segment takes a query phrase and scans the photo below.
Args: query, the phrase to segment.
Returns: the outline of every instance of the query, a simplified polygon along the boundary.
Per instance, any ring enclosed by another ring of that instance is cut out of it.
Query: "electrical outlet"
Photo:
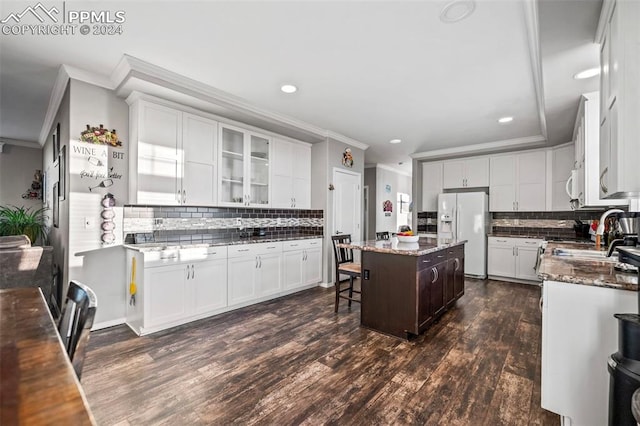
[[[85,229],[93,229],[95,226],[95,219],[91,217],[85,217],[84,220],[84,225]]]
[[[239,227],[241,227],[242,226],[242,222],[241,218],[236,218],[236,222],[235,225]]]

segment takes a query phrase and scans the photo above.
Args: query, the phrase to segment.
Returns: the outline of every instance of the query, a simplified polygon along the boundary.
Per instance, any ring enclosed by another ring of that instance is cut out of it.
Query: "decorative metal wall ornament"
[[[24,199],[37,200],[41,200],[43,197],[43,176],[41,170],[36,170],[34,175],[34,179],[31,184],[31,186],[22,194],[22,198]]]
[[[331,191],[333,191],[335,188],[333,184],[329,184],[328,190],[329,189]]]
[[[342,164],[347,167],[353,167],[354,162],[350,147],[349,149],[347,147],[343,153]]]
[[[110,245],[115,243],[115,236],[114,232],[115,228],[115,223],[113,219],[115,218],[115,213],[112,208],[116,205],[115,199],[112,193],[107,193],[103,198],[101,202],[103,209],[101,213],[102,221],[101,230],[102,228],[102,234],[101,238],[103,245]]]

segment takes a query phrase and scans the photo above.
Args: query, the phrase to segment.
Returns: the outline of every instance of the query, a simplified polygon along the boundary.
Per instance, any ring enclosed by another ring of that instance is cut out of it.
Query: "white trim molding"
[[[230,117],[228,118],[251,125],[255,122],[267,123],[292,134],[284,135],[299,140],[294,134],[303,134],[311,142],[318,142],[330,138],[363,150],[368,149],[368,145],[348,137],[289,116],[257,107],[244,99],[203,83],[129,55],[124,55],[109,76],[94,73],[68,65],[61,65],[51,94],[47,111],[38,142],[42,147],[47,138],[68,83],[72,79],[85,82],[114,91],[119,96],[125,98],[133,92],[141,84],[147,87],[156,87],[182,100],[186,105],[201,109],[211,106],[211,110],[204,112],[216,113],[212,110],[222,108],[246,119],[246,121]]]
[[[613,11],[614,5],[614,0],[604,0],[602,6],[597,28],[595,34],[594,43],[601,44],[604,36],[605,36],[604,31],[606,24],[609,20]]]
[[[8,138],[0,137],[0,152],[2,152],[2,146],[6,144],[7,145],[13,145],[18,146],[35,149],[40,149],[41,147],[37,141],[30,141],[20,140]]]
[[[518,150],[538,148],[546,145],[547,139],[541,135],[532,136],[484,143],[451,148],[442,149],[411,154],[410,157],[415,160],[426,160],[445,159],[468,156],[472,155],[489,154],[513,150]]]
[[[545,110],[544,88],[543,84],[539,29],[538,8],[536,0],[525,0],[523,3],[529,50],[530,59],[538,112],[541,135],[546,139],[548,138]]]

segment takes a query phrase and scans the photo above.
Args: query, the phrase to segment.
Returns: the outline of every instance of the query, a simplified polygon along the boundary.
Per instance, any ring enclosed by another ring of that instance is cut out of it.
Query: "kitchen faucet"
[[[614,214],[621,213],[625,213],[625,211],[620,209],[615,208],[606,211],[602,215],[599,222],[596,232],[596,236],[601,236],[604,234],[605,226],[605,220],[609,215]],[[611,254],[615,248],[613,244],[608,248],[607,257],[611,256]],[[596,244],[599,249],[599,240],[597,240]]]

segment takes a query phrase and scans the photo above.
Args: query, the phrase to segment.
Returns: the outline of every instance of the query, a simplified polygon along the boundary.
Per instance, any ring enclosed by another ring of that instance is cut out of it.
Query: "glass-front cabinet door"
[[[252,205],[259,205],[263,206],[269,204],[269,172],[270,148],[269,140],[263,137],[251,133],[250,138],[250,173],[249,202]]]
[[[237,206],[269,206],[269,178],[270,142],[269,138],[243,129],[220,124],[220,151],[219,204]]]

